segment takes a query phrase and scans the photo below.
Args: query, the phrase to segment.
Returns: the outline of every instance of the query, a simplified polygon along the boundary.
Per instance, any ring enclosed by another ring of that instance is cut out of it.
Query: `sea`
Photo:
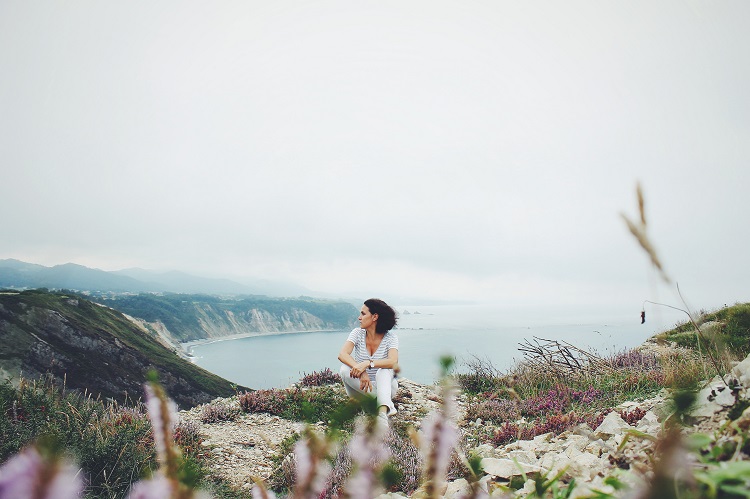
[[[490,305],[398,305],[399,323],[394,332],[398,335],[400,376],[425,384],[431,384],[440,378],[440,358],[446,356],[455,358],[453,372],[469,372],[468,363],[479,360],[490,363],[498,370],[505,371],[524,356],[519,346],[545,340],[564,342],[600,355],[610,355],[639,345],[654,334],[669,329],[686,317],[666,310],[641,325],[639,309],[624,313],[620,310],[592,312],[580,309],[561,309],[540,314],[538,310],[508,309]],[[267,334],[194,345],[190,347],[194,363],[241,386],[257,389],[289,387],[306,374],[329,368],[337,373],[340,365],[337,356],[351,329],[337,331]]]

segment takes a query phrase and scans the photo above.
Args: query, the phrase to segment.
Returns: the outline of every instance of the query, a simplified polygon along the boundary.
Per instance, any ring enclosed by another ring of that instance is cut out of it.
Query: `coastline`
[[[284,331],[261,332],[259,331],[243,333],[239,333],[225,336],[188,341],[179,343],[179,345],[189,359],[193,359],[194,357],[192,349],[197,346],[210,344],[220,342],[253,337],[308,333],[323,332],[338,332],[338,329],[320,329],[316,330]]]

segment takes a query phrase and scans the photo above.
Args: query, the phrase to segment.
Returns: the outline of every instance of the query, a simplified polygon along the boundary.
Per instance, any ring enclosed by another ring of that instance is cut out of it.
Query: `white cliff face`
[[[228,310],[222,310],[203,303],[196,303],[195,307],[202,339],[211,339],[255,333],[302,332],[334,330],[341,328],[337,325],[329,323],[306,311],[293,308],[275,314],[265,310],[254,308],[238,313]],[[147,326],[162,339],[170,338],[170,343],[173,347],[179,345],[180,341],[174,331],[170,331],[161,321],[147,323],[139,319],[127,317],[142,327]]]

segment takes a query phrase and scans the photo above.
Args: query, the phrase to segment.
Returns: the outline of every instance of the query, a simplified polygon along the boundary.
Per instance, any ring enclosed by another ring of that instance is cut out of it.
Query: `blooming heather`
[[[356,499],[369,499],[378,495],[383,490],[377,479],[377,470],[390,454],[389,450],[384,446],[384,436],[388,430],[382,425],[369,423],[364,417],[357,422],[355,433],[349,444],[349,448],[352,461],[355,466],[355,470],[345,486],[345,497]]]
[[[177,422],[177,408],[174,402],[166,399],[162,392],[161,387],[154,384],[148,383],[145,386],[146,400],[146,405],[152,425],[156,452],[159,462],[163,464],[168,462],[168,456],[172,447],[172,422]]]
[[[174,485],[172,481],[163,476],[157,476],[152,479],[141,481],[133,485],[128,496],[128,499],[159,499],[172,497],[174,493]]]
[[[294,499],[318,499],[326,484],[326,477],[330,470],[330,465],[323,459],[327,454],[327,443],[314,433],[310,431],[305,439],[300,440],[295,444],[294,453],[296,466]]]
[[[441,410],[432,412],[423,423],[423,432],[421,444],[422,455],[425,456],[425,476],[429,478],[426,487],[427,498],[438,497],[440,486],[445,480],[452,452],[458,440],[459,432],[452,420],[455,410],[455,388],[451,385],[444,385],[443,390],[443,405]]]
[[[58,456],[47,457],[41,454],[35,447],[30,447],[8,460],[0,469],[0,499],[71,499],[79,497],[84,487],[78,469]]]

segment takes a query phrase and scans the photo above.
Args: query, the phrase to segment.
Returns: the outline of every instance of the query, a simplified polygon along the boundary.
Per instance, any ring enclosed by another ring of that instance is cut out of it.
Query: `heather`
[[[533,358],[522,361],[511,367],[507,373],[502,373],[487,360],[470,362],[471,373],[456,376],[456,381],[467,394],[466,420],[480,420],[485,423],[475,436],[479,441],[489,441],[497,445],[518,439],[529,439],[548,432],[557,434],[583,423],[594,428],[612,408],[626,401],[643,399],[653,396],[668,384],[668,372],[674,372],[676,366],[665,368],[664,360],[652,352],[632,349],[601,358],[590,352],[586,352],[586,362],[579,359],[558,364],[558,358]],[[477,392],[477,387],[491,387],[488,391]],[[566,355],[572,356],[570,346]],[[494,425],[494,431],[487,424]],[[538,351],[546,351],[542,346]]]
[[[250,391],[240,394],[238,398],[240,407],[244,412],[265,412],[273,415],[277,415],[287,419],[303,421],[314,423],[320,421],[329,421],[335,413],[343,408],[347,404],[347,399],[342,390],[331,386],[318,386],[311,388],[304,388],[299,385],[288,389],[274,389]]]
[[[66,391],[50,376],[37,381],[21,380],[17,388],[8,381],[0,385],[0,462],[7,463],[19,455],[31,462],[48,462],[57,470],[56,460],[76,463],[75,473],[85,497],[98,498],[125,497],[134,482],[153,473],[158,467],[153,427],[144,404],[139,401],[132,401],[127,405],[93,398],[89,394]],[[169,446],[177,446],[182,457],[177,473],[191,477],[191,483],[213,490],[216,497],[233,497],[235,493],[206,479],[205,463],[201,461],[201,439],[197,426],[193,423],[175,420],[171,425]]]
[[[337,373],[332,372],[330,368],[326,368],[319,371],[314,371],[308,374],[306,372],[300,380],[300,385],[304,387],[321,386],[342,383],[341,376]]]

